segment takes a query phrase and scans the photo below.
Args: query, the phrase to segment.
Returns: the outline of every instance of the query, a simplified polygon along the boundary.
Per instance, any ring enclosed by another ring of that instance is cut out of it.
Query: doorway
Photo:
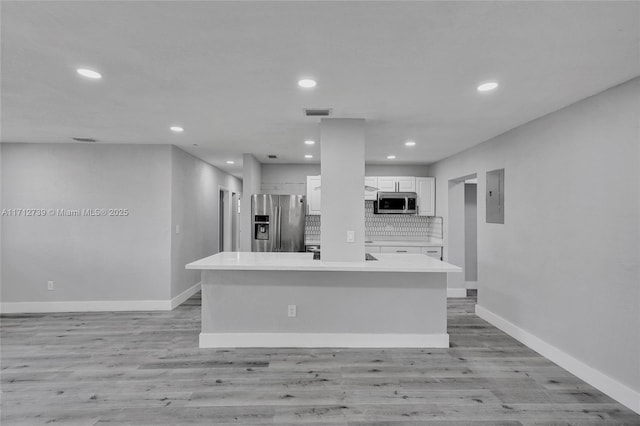
[[[448,292],[451,297],[466,297],[468,293],[474,293],[478,287],[477,238],[477,175],[476,173],[449,180],[448,195],[448,260],[452,263],[463,267],[463,274],[450,274],[448,278],[449,288]]]
[[[218,238],[219,244],[218,251],[220,252],[224,251],[225,243],[225,216],[227,216],[226,211],[226,204],[225,200],[227,191],[223,189],[219,189],[219,221]]]
[[[465,282],[467,290],[473,289],[477,289],[477,275],[478,271],[477,258],[477,178],[464,180],[464,193],[465,247],[465,266],[464,270],[465,276]]]
[[[239,245],[240,222],[239,217],[240,212],[239,207],[239,201],[242,194],[231,191],[230,189],[219,186],[219,194],[218,199],[219,203],[218,220],[218,251],[238,251]]]
[[[236,192],[232,192],[231,197],[231,251],[238,251],[238,235],[239,211],[238,207],[239,201],[239,196]]]

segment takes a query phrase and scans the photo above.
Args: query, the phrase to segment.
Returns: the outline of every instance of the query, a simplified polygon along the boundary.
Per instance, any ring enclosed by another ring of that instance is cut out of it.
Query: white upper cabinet
[[[396,178],[392,177],[378,177],[378,185],[379,191],[388,192],[395,192],[396,190]]]
[[[415,182],[417,197],[417,207],[419,216],[435,216],[435,178],[431,177],[415,177]]]
[[[378,184],[378,177],[365,177],[364,182],[364,200],[377,200]]]
[[[378,177],[378,187],[380,191],[387,192],[416,192],[416,177]]]
[[[397,177],[398,187],[398,192],[415,192],[416,190],[416,178],[414,177]]]
[[[364,200],[376,200],[378,191],[389,192],[417,192],[418,215],[423,216],[435,216],[435,178],[431,177],[364,177]],[[321,176],[307,176],[306,194],[307,198],[307,215],[321,215]]]
[[[306,189],[307,201],[307,215],[321,215],[321,176],[307,176],[307,185]]]

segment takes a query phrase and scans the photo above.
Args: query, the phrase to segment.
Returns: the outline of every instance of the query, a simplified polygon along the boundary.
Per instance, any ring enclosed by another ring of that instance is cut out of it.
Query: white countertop
[[[313,260],[313,253],[253,252],[222,252],[196,261],[186,265],[186,269],[209,270],[260,270],[283,271],[354,271],[377,272],[462,272],[460,267],[435,259],[423,254],[373,254],[377,261],[344,262],[328,262],[320,260]]]
[[[365,241],[365,246],[395,246],[418,247],[436,247],[434,246],[442,247],[443,245],[442,240],[430,239],[432,240],[378,240],[373,239]],[[321,244],[320,240],[310,239],[305,239],[305,245],[319,245]]]

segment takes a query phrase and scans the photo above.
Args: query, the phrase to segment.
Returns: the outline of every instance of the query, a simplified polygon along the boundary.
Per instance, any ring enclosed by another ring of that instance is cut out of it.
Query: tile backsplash
[[[413,215],[402,215],[398,214],[384,215],[375,215],[373,212],[373,201],[365,201],[365,231],[368,238],[375,237],[401,237],[443,239],[443,234],[442,217],[429,217]],[[306,216],[305,236],[309,239],[319,238],[320,234],[320,224],[321,216],[315,215]]]
[[[320,224],[321,224],[320,220],[321,216],[317,215],[307,215],[305,225],[305,239],[320,239]]]

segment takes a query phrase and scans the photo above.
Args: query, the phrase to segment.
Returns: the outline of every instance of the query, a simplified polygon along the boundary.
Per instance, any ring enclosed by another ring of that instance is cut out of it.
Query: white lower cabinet
[[[383,253],[421,253],[421,249],[420,247],[412,246],[382,246],[380,252]]]
[[[438,246],[433,246],[431,247],[422,247],[421,250],[422,253],[434,258],[441,260],[442,258],[442,248]]]
[[[405,254],[409,253],[418,254],[425,254],[435,259],[442,260],[442,246],[387,246],[371,245],[367,244],[365,247],[365,252],[370,253],[388,253]]]

